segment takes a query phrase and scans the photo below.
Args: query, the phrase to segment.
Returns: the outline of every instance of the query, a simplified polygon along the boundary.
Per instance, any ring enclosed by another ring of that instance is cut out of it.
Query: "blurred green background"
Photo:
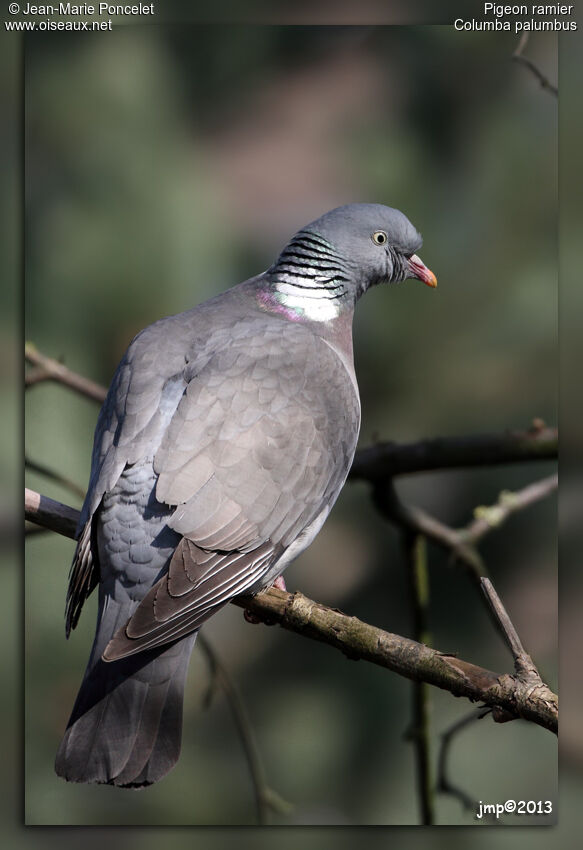
[[[25,337],[75,370],[107,385],[130,338],[152,320],[185,309],[267,267],[294,231],[334,205],[372,200],[401,208],[425,236],[421,257],[439,278],[436,292],[416,283],[374,290],[359,304],[353,336],[364,418],[360,444],[528,427],[534,416],[556,423],[557,367],[557,102],[509,58],[517,43],[511,35],[455,33],[450,26],[355,27],[167,25],[120,28],[105,37],[29,37],[25,51]],[[274,825],[416,824],[418,820],[412,745],[406,738],[410,717],[410,682],[288,633],[245,624],[240,610],[229,606],[204,629],[240,689],[271,786],[295,808],[269,818]],[[63,607],[73,543],[48,532],[27,540],[25,596],[25,819],[28,824],[253,825],[254,800],[241,743],[220,690],[208,711],[202,706],[209,679],[203,656],[195,650],[187,686],[182,757],[165,781],[141,793],[65,784],[53,774],[53,759],[84,669],[94,629],[94,602],[69,642],[64,640]],[[412,632],[399,534],[375,514],[366,485],[349,483],[317,541],[285,574],[288,587],[401,635]],[[546,681],[556,689],[556,503],[549,498],[486,539],[483,549],[495,585]],[[452,753],[451,778],[477,800],[491,801],[557,799],[556,739],[538,727],[518,722],[497,726],[487,719],[461,734]],[[468,579],[431,547],[431,628],[435,646],[493,670],[510,670],[512,662]],[[63,388],[45,383],[26,392],[26,454],[86,486],[97,407]],[[398,482],[399,493],[455,527],[469,522],[474,507],[553,471],[550,464],[412,476]],[[434,761],[441,733],[471,707],[446,693],[432,692]],[[554,81],[557,75],[557,39],[533,37],[528,53]],[[476,824],[456,799],[437,797],[438,824]],[[31,472],[26,485],[79,507],[68,490]]]

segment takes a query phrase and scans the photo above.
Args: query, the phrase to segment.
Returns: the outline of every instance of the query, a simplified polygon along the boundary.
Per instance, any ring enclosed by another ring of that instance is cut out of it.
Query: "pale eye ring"
[[[372,234],[372,238],[373,242],[377,245],[383,245],[387,243],[388,239],[386,232],[381,230],[377,230]]]

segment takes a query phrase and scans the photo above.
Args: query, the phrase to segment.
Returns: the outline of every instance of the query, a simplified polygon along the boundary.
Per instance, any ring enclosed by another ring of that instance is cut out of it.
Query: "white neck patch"
[[[308,282],[303,287],[290,282],[278,281],[276,286],[277,298],[285,307],[312,321],[330,321],[341,314],[343,306],[343,299],[336,297],[338,292],[328,291],[323,287],[310,286]]]

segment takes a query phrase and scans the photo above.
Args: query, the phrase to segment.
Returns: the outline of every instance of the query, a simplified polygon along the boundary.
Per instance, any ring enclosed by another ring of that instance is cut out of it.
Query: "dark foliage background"
[[[362,446],[378,438],[408,441],[428,436],[528,427],[534,416],[556,422],[557,358],[557,102],[510,59],[516,40],[504,34],[462,34],[442,26],[356,27],[170,25],[121,27],[106,37],[37,37],[27,40],[25,56],[26,286],[25,333],[42,351],[105,384],[133,334],[158,317],[183,310],[265,268],[295,229],[335,205],[357,200],[382,202],[402,209],[426,237],[421,256],[438,276],[435,293],[416,283],[373,291],[359,305],[355,326],[355,352],[363,406]],[[249,626],[231,606],[204,628],[243,694],[272,788],[295,805],[291,814],[273,815],[273,824],[416,824],[412,747],[405,737],[410,715],[410,683],[277,629]],[[54,776],[51,764],[88,655],[95,619],[91,603],[71,641],[65,643],[62,614],[72,543],[49,533],[28,540],[25,597],[26,651],[26,821],[30,824],[253,824],[253,798],[242,749],[221,692],[206,712],[201,706],[209,678],[202,657],[195,652],[187,688],[183,751],[179,765],[165,781],[143,793],[67,785]],[[375,514],[366,486],[352,483],[345,490],[318,540],[286,573],[287,586],[394,632],[411,633],[398,533]],[[556,507],[551,499],[518,516],[487,540],[483,549],[493,579],[525,643],[550,685],[556,687]],[[547,732],[526,724],[494,725],[487,719],[459,737],[451,763],[456,781],[480,800],[556,799],[556,741]],[[446,555],[430,549],[433,644],[491,669],[510,669],[510,659],[466,577],[448,566]],[[58,386],[43,384],[26,393],[26,452],[85,485],[97,408]],[[455,527],[470,521],[473,508],[551,471],[539,465],[413,476],[398,482],[399,493]],[[433,740],[470,706],[436,691],[432,717]],[[556,80],[557,42],[552,35],[532,39],[530,55]],[[438,798],[439,823],[472,824],[455,799]],[[30,473],[28,485],[64,502],[75,503],[69,491]]]

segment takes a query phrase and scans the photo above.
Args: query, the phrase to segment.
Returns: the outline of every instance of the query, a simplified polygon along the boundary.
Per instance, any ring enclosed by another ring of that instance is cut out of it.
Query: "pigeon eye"
[[[377,230],[372,235],[372,239],[374,243],[378,245],[382,245],[386,244],[388,238],[386,233],[381,230]]]

